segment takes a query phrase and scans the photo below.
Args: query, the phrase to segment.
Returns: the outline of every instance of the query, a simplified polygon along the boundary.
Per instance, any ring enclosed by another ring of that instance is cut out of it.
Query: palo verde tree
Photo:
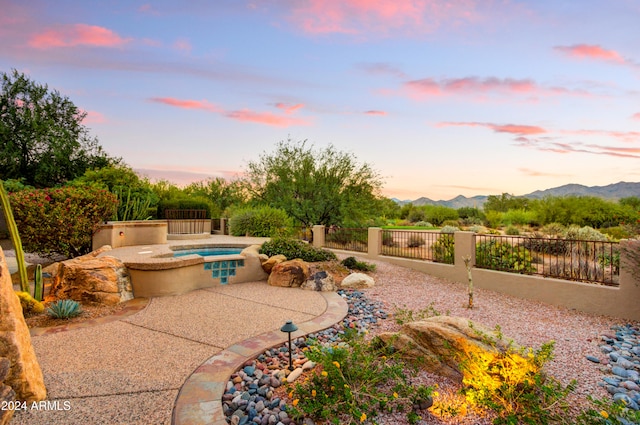
[[[0,73],[0,179],[22,179],[26,184],[38,187],[53,187],[81,175],[88,169],[99,168],[119,161],[108,156],[99,145],[96,138],[89,135],[89,130],[81,123],[87,115],[65,96],[31,80],[23,74],[14,69],[11,73]]]
[[[245,178],[247,189],[253,201],[286,211],[288,215],[301,224],[307,226],[316,224],[331,225],[341,225],[347,223],[360,223],[378,213],[379,205],[379,191],[382,185],[381,176],[368,164],[359,162],[353,154],[339,151],[331,145],[323,149],[316,149],[305,141],[295,142],[289,139],[278,144],[274,153],[263,153],[258,161],[248,163]]]

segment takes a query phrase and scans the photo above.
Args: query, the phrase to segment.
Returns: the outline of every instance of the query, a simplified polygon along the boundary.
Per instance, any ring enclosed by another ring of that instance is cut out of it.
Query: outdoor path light
[[[280,328],[281,332],[286,332],[288,335],[288,340],[289,362],[289,370],[293,372],[292,356],[292,352],[291,333],[297,331],[298,327],[290,320],[289,320]]]

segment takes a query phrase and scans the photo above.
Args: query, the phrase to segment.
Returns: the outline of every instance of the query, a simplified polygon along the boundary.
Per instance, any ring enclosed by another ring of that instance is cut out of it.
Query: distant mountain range
[[[545,190],[538,190],[528,194],[516,197],[524,198],[540,199],[549,196],[567,196],[571,195],[582,196],[591,196],[598,197],[610,200],[617,200],[621,198],[635,196],[640,198],[640,182],[619,182],[605,186],[594,186],[590,187],[578,184],[569,184]],[[473,207],[481,208],[487,200],[488,196],[480,195],[469,198],[460,195],[448,201],[442,200],[435,201],[426,197],[422,197],[415,200],[402,200],[391,198],[400,205],[411,203],[416,206],[429,205],[440,205],[452,208]]]

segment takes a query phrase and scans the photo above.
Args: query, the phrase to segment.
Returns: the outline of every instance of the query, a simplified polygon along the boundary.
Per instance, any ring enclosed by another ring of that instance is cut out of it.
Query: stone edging
[[[190,375],[182,386],[176,399],[172,415],[172,425],[196,425],[200,424],[221,425],[227,425],[222,408],[222,398],[228,381],[231,375],[247,361],[253,359],[266,350],[285,342],[288,338],[277,329],[242,341],[229,347],[210,358],[202,364]],[[298,325],[299,330],[292,334],[292,338],[296,338],[328,328],[343,319],[348,314],[348,304],[341,296],[334,292],[321,292],[327,303],[325,312],[313,319]]]

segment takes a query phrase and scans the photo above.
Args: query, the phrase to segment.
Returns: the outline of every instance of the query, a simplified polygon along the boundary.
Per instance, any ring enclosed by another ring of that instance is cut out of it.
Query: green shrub
[[[600,229],[600,233],[601,232],[606,235],[613,240],[618,241],[622,239],[629,239],[634,236],[629,230],[629,229],[622,226],[614,226],[616,227],[611,227],[604,229]]]
[[[431,228],[435,227],[429,222],[425,221],[419,221],[413,224],[416,227],[426,227]]]
[[[510,209],[506,212],[502,214],[502,223],[508,226],[511,225],[534,225],[538,222],[535,214],[533,211],[529,211],[522,209]]]
[[[354,257],[348,257],[341,261],[341,264],[351,270],[368,271],[375,271],[376,267],[375,264],[368,263],[359,261]]]
[[[460,357],[460,369],[463,374],[463,394],[471,406],[492,410],[496,416],[492,423],[502,425],[567,423],[562,420],[567,417],[568,403],[566,398],[575,386],[575,380],[566,387],[551,377],[545,375],[543,371],[544,364],[551,360],[554,346],[554,341],[542,345],[539,350],[525,349],[517,350],[510,345],[505,351],[498,350],[486,351],[473,344],[463,342]],[[495,347],[498,340],[485,337],[485,342]],[[433,408],[440,408],[437,404]]]
[[[46,310],[47,314],[54,318],[63,319],[67,319],[75,317],[82,313],[82,311],[79,303],[76,301],[68,299],[54,301]]]
[[[532,264],[532,257],[530,251],[523,246],[509,244],[500,242],[494,239],[482,242],[476,245],[476,265],[482,267],[495,270],[510,271],[521,273],[531,273],[536,271]]]
[[[20,191],[9,195],[15,218],[25,252],[37,253],[44,256],[51,256],[59,254],[69,257],[74,257],[90,252],[92,245],[92,237],[99,223],[111,219],[117,205],[116,196],[106,190],[93,187],[64,187],[58,188]]]
[[[266,254],[270,257],[274,255],[284,255],[288,260],[299,258],[308,262],[314,262],[335,260],[336,256],[333,252],[319,248],[313,247],[313,246],[301,241],[289,238],[278,237],[266,242],[261,246],[260,253]]]
[[[419,235],[410,235],[407,242],[407,246],[410,248],[416,248],[422,246],[424,246],[426,242],[425,241],[424,237]]]
[[[523,240],[523,246],[528,249],[535,252],[554,255],[565,255],[569,248],[569,244],[565,240],[554,238],[548,238],[540,234],[534,234],[534,238],[527,238]]]
[[[512,225],[509,225],[505,230],[505,234],[508,235],[516,236],[520,235],[520,232],[518,228]]]
[[[559,223],[549,223],[541,228],[540,231],[543,234],[552,237],[560,237],[564,234],[566,230],[565,226]]]
[[[432,246],[433,253],[434,257],[434,261],[447,264],[454,264],[454,256],[455,250],[454,235],[451,233],[445,233],[440,236]]]
[[[284,210],[265,206],[257,208],[252,208],[236,210],[229,221],[229,230],[231,235],[238,236],[272,237],[285,235],[292,230],[292,221]]]
[[[452,234],[461,230],[456,226],[446,225],[442,227],[440,231],[442,233]]]
[[[498,211],[491,210],[486,213],[485,218],[485,225],[490,228],[497,228],[501,225],[502,221],[502,215],[504,214]]]
[[[287,410],[295,421],[307,417],[317,422],[339,424],[376,423],[374,418],[381,412],[405,412],[409,423],[414,424],[421,419],[412,407],[431,400],[433,388],[422,385],[413,385],[405,372],[412,365],[405,365],[399,354],[378,341],[367,342],[361,337],[349,341],[347,346],[326,347],[314,345],[305,353],[308,358],[317,363],[322,371],[311,375],[309,379],[287,386],[292,403],[292,407],[287,406]]]
[[[580,227],[573,225],[567,228],[564,233],[564,237],[569,240],[597,241],[607,241],[607,236],[589,226]]]

